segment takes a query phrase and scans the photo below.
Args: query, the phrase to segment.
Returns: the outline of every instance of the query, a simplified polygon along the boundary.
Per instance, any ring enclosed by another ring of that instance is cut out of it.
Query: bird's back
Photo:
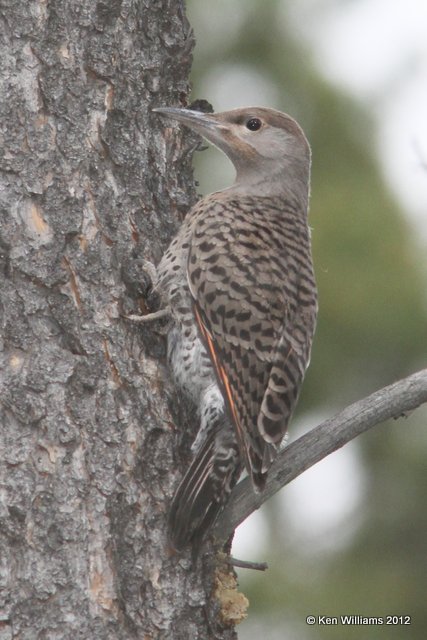
[[[311,258],[310,238],[306,215],[295,201],[281,197],[242,196],[231,189],[206,197],[191,211],[191,237],[188,259],[188,277],[196,318],[206,347],[210,355],[235,428],[248,471],[252,474],[255,485],[262,486],[265,474],[285,433],[288,421],[296,402],[303,375],[308,363],[317,310],[317,298]]]

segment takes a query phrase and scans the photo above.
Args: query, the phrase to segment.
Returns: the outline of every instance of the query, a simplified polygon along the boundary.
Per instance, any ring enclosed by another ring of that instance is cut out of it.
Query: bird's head
[[[211,114],[179,108],[154,108],[157,113],[175,119],[201,135],[225,153],[233,163],[236,170],[236,187],[254,190],[276,191],[282,185],[293,181],[302,182],[308,191],[311,155],[309,144],[301,128],[293,118],[277,110],[259,107],[246,107],[219,113]]]

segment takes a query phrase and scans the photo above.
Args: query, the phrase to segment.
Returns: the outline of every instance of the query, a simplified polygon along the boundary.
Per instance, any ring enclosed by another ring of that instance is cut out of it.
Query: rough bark
[[[150,327],[135,326],[122,315],[144,312],[146,284],[141,268],[143,258],[157,262],[194,197],[190,147],[177,129],[164,130],[164,122],[149,111],[151,106],[184,104],[188,93],[188,80],[193,37],[180,0],[38,0],[2,0],[0,7],[0,279],[0,555],[0,639],[143,639],[234,638],[233,628],[222,623],[217,600],[213,593],[215,562],[210,550],[196,562],[169,554],[165,533],[165,511],[183,463],[179,455],[182,431],[190,422],[164,370],[164,338]]]

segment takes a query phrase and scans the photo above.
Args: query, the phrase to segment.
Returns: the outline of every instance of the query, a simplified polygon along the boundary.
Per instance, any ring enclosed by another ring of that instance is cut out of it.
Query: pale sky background
[[[420,247],[427,251],[427,0],[301,0],[281,3],[284,26],[291,21],[295,35],[303,40],[322,74],[364,106],[376,125],[376,138],[373,142],[385,181],[397,198],[412,227]],[[280,495],[279,501],[288,504],[287,537],[320,554],[345,543],[358,525],[358,506],[366,498],[357,440],[327,458],[293,482]],[[244,65],[219,65],[199,83],[197,94],[208,97],[218,110],[256,104],[275,107],[284,102],[281,90],[265,76]],[[204,49],[215,55],[220,45],[218,40],[232,38],[239,28],[248,5],[220,0],[216,3],[193,5],[189,13],[198,40],[202,38]],[[207,178],[200,173],[201,191],[207,193],[230,184],[234,171],[218,153],[201,154],[199,162],[210,167]],[[264,521],[257,512],[237,530],[233,550],[236,556],[256,558]],[[319,423],[319,416],[314,416],[311,426],[304,420],[306,428]],[[293,422],[292,439],[301,433]],[[286,101],[292,105],[292,96],[286,96]]]
[[[340,87],[346,89],[374,115],[378,128],[376,146],[385,179],[402,204],[406,212],[416,224],[427,250],[427,0],[357,0],[342,2],[341,6],[325,0],[302,0],[289,4],[293,23],[300,26],[301,35],[315,49],[317,64],[322,73]]]

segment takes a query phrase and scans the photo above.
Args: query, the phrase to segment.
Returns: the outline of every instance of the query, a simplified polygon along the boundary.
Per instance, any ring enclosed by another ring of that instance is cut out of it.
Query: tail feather
[[[197,452],[182,480],[173,498],[168,521],[170,542],[174,549],[180,550],[190,543],[197,548],[211,528],[224,505],[241,472],[241,464],[238,448],[233,429],[228,421],[224,418],[210,432]]]

